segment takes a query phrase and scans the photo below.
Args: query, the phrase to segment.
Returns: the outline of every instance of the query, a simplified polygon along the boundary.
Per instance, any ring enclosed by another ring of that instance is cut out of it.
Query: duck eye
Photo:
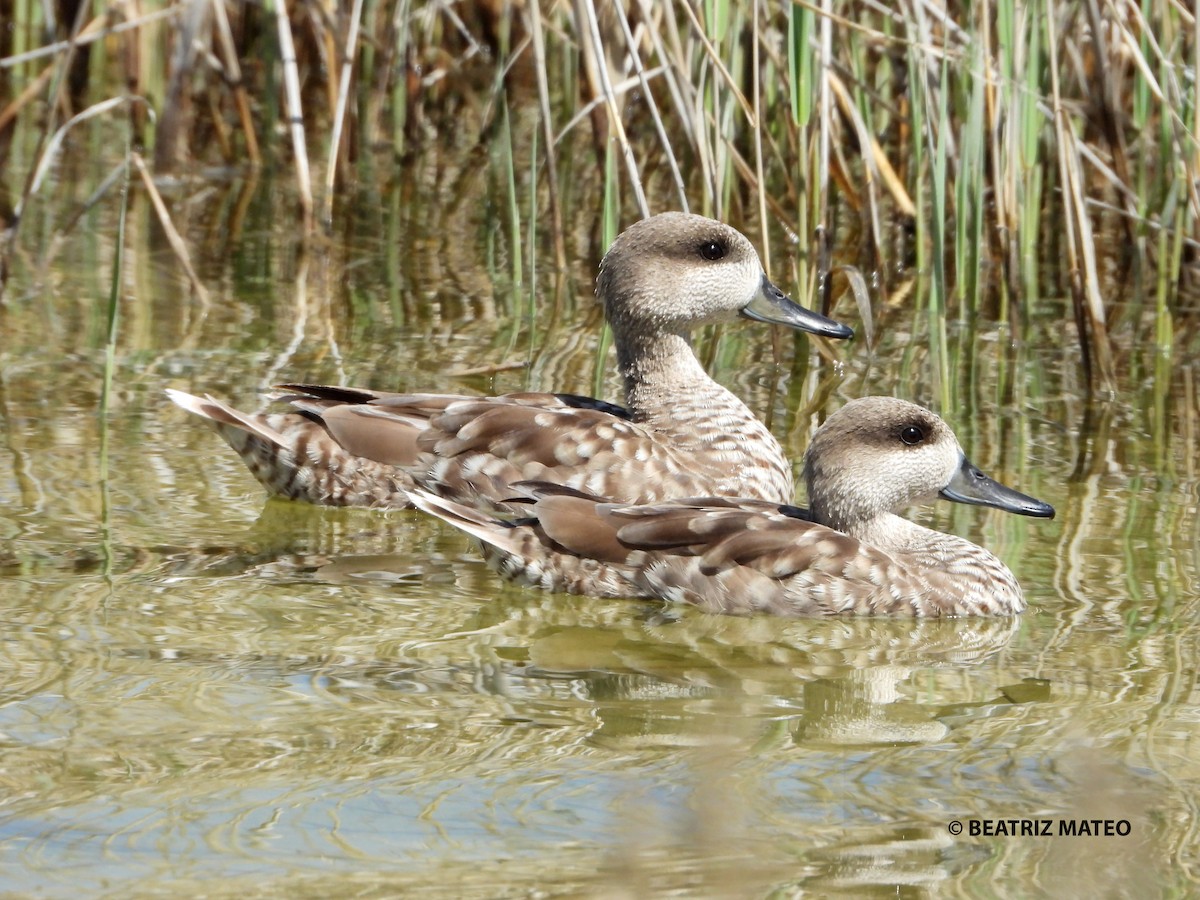
[[[726,247],[720,242],[714,240],[701,243],[699,250],[700,255],[706,260],[711,261],[716,261],[722,259],[726,254]]]
[[[908,425],[903,427],[900,433],[901,440],[908,445],[915,445],[921,442],[925,437],[924,432],[921,428],[915,425]]]

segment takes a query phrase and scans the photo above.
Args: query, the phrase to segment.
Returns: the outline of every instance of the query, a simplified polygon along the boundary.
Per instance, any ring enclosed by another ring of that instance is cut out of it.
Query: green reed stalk
[[[1044,67],[1043,33],[1037,22],[1036,8],[1024,10],[1022,21],[1014,23],[1018,44],[1025,54],[1023,74],[1012,92],[1013,118],[1017,123],[1018,160],[1021,167],[1017,207],[1020,211],[1019,230],[1019,255],[1026,312],[1030,303],[1039,295],[1039,261],[1038,252],[1043,206],[1042,200],[1046,173],[1053,173],[1045,167],[1040,158],[1041,134],[1045,124],[1044,116],[1038,108],[1038,99],[1044,92],[1039,74]],[[1021,62],[1018,56],[1014,61],[1014,71]]]
[[[539,4],[534,2],[528,6],[532,48],[536,72],[536,79],[543,139],[545,143],[545,166],[547,173],[546,181],[556,265],[560,272],[566,269],[567,257],[563,232],[563,219],[560,207],[556,154],[547,70],[546,48]],[[531,192],[536,200],[536,177],[530,180],[534,187]],[[530,212],[531,229],[535,215],[535,210]],[[531,155],[532,160],[537,160],[536,149]],[[531,271],[531,285],[536,281]]]
[[[946,188],[950,129],[949,116],[949,61],[943,56],[938,99],[938,125],[931,187],[932,195],[931,228],[933,242],[932,275],[930,283],[929,319],[930,345],[934,373],[937,380],[942,409],[949,409],[949,374],[946,347],[946,309],[947,295],[945,266],[946,256]]]
[[[506,188],[507,205],[506,209],[510,242],[509,262],[513,290],[523,283],[522,259],[523,255],[519,201],[516,183],[515,165],[507,93],[501,89],[500,98],[500,128],[501,162]]]
[[[830,270],[829,249],[832,238],[828,213],[833,197],[830,163],[830,151],[833,111],[833,101],[829,74],[832,67],[832,45],[831,0],[822,0],[822,11],[827,14],[820,17],[818,32],[819,60],[816,108],[818,118],[812,167],[814,178],[809,182],[813,206],[812,229],[815,257],[813,279],[814,291],[820,291],[827,297],[826,285]],[[823,308],[825,304],[823,297],[818,307]]]
[[[930,304],[931,312],[940,317],[945,315],[947,297],[945,263],[946,255],[946,217],[947,213],[946,194],[948,174],[948,148],[950,129],[948,106],[948,63],[943,61],[941,72],[941,82],[938,97],[938,119],[931,184],[932,204],[930,219],[932,243],[932,256]]]
[[[536,332],[536,287],[537,283],[536,270],[537,229],[538,211],[538,156],[537,152],[538,136],[537,130],[533,130],[530,155],[529,190],[529,204],[527,234],[526,238],[528,247],[528,268],[529,274],[527,324],[532,348]]]
[[[602,231],[602,252],[606,252],[619,233],[620,223],[619,187],[617,165],[614,145],[611,141],[606,145],[605,164],[605,174],[601,223]],[[604,381],[608,371],[607,354],[612,342],[611,329],[606,320],[597,344],[597,353],[593,377],[593,397],[603,397]]]
[[[763,119],[764,99],[764,92],[760,77],[763,67],[760,57],[761,49],[761,37],[759,23],[759,15],[760,5],[758,0],[753,0],[752,39],[752,96],[754,127],[754,150],[757,209],[760,230],[762,234],[761,244],[763,261],[766,271],[771,271],[770,246],[767,212],[767,202],[763,153],[763,136],[766,129]],[[779,357],[778,334],[773,329],[772,339],[774,357],[777,361]]]
[[[985,128],[984,105],[985,73],[987,62],[983,56],[982,45],[976,41],[971,64],[964,73],[964,80],[970,89],[966,122],[959,133],[959,167],[956,185],[956,269],[956,296],[969,310],[978,311],[983,259],[982,246],[984,207]]]
[[[104,560],[103,567],[105,575],[111,574],[114,561],[111,536],[109,490],[109,451],[111,431],[109,413],[116,363],[120,302],[122,294],[125,238],[128,204],[132,143],[127,141],[125,163],[120,185],[117,231],[114,246],[112,268],[106,314],[105,358],[98,413],[99,443],[98,455],[99,483],[101,505],[100,528],[101,533],[100,552]]]
[[[1181,203],[1179,196],[1184,177],[1178,177],[1171,180],[1165,204],[1160,216],[1160,228],[1158,234],[1158,265],[1156,285],[1156,344],[1160,353],[1170,353],[1173,341],[1173,330],[1171,312],[1169,304],[1178,277],[1182,254],[1182,244],[1186,203]],[[1176,168],[1183,169],[1182,163]]]
[[[793,121],[800,126],[806,126],[810,120],[812,111],[813,67],[814,57],[810,49],[814,14],[808,7],[789,4],[787,11],[787,57],[789,81],[789,97]]]
[[[917,272],[927,272],[929,263],[928,248],[930,237],[928,230],[929,223],[926,208],[926,181],[924,173],[928,135],[927,96],[924,64],[914,43],[911,39],[907,44],[906,55],[908,81],[911,86],[909,93],[910,142],[906,150],[910,153],[909,176],[909,186],[917,211],[915,222],[915,263]]]
[[[735,173],[729,148],[735,145],[737,125],[737,101],[728,88],[724,79],[711,69],[718,61],[729,72],[741,72],[743,64],[740,35],[742,28],[739,4],[736,8],[729,0],[706,0],[704,23],[707,35],[716,53],[716,59],[703,64],[710,69],[704,105],[709,123],[709,145],[712,149],[713,215],[718,218],[726,218],[733,190]]]
[[[849,85],[852,102],[864,122],[872,122],[873,116],[870,93],[867,88],[872,81],[872,74],[875,68],[874,62],[868,58],[869,49],[856,33],[852,31],[846,34],[844,54],[851,75]],[[864,147],[860,149],[864,156],[868,154],[869,148]]]
[[[811,148],[811,123],[816,93],[814,66],[815,56],[811,49],[813,36],[814,14],[810,8],[791,4],[788,8],[788,51],[789,97],[793,121],[797,129],[795,166],[799,195],[796,205],[796,231],[805,241],[809,238],[816,180],[812,165]],[[814,271],[811,265],[811,253],[805,252],[798,256],[797,282],[810,298],[815,286],[809,281]]]
[[[1140,135],[1146,134],[1151,120],[1152,89],[1145,73],[1140,67],[1135,67],[1130,97],[1131,130]],[[1152,177],[1150,156],[1146,153],[1134,153],[1135,161],[1134,185],[1136,212],[1142,234],[1146,234],[1146,227],[1150,212],[1149,185]],[[1143,58],[1151,58],[1150,37],[1143,32],[1139,37],[1138,48]],[[1141,7],[1143,18],[1149,13],[1148,7],[1152,0],[1143,0]]]
[[[405,153],[408,112],[408,92],[403,63],[412,42],[408,29],[411,18],[409,12],[410,0],[399,0],[392,20],[395,25],[395,66],[399,74],[392,79],[391,100],[392,147],[394,156],[398,158]]]

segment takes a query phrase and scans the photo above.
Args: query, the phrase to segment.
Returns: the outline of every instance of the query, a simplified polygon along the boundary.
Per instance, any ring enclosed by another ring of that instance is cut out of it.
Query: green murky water
[[[594,211],[572,217],[567,278],[556,280],[544,226],[516,284],[487,163],[416,160],[393,187],[349,199],[336,236],[300,252],[287,184],[195,185],[175,196],[173,208],[212,298],[207,309],[193,299],[144,199],[133,202],[108,417],[99,417],[115,218],[100,209],[62,243],[52,237],[56,213],[32,211],[0,323],[0,887],[8,895],[380,896],[422,891],[431,896],[877,896],[1190,894],[1200,873],[1200,741],[1196,363],[1165,364],[1151,350],[1121,349],[1123,384],[1115,401],[1089,404],[1063,307],[1047,297],[1016,340],[985,316],[931,333],[918,285],[893,284],[873,351],[861,340],[840,350],[834,366],[785,337],[777,363],[768,334],[748,324],[699,342],[714,374],[749,399],[799,460],[820,410],[865,393],[899,394],[942,410],[980,467],[1058,507],[1053,523],[946,505],[918,515],[996,549],[1023,581],[1032,608],[1016,621],[731,620],[648,604],[538,595],[497,582],[466,539],[416,514],[321,510],[270,502],[214,433],[164,400],[164,387],[211,392],[253,409],[263,388],[284,379],[488,392],[533,387],[592,393],[599,320],[590,295],[598,247]],[[971,834],[1002,819],[1050,820],[1054,836]],[[91,161],[66,159],[57,189],[64,206],[94,175]],[[1127,822],[1124,836],[1057,836],[1061,820]],[[1148,326],[1134,302],[1120,306],[1117,340],[1139,349]]]

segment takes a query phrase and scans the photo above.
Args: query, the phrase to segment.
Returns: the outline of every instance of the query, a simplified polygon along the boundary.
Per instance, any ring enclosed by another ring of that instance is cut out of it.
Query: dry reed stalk
[[[222,112],[220,98],[214,84],[209,84],[206,88],[203,98],[211,125],[215,141],[221,155],[226,161],[232,163],[235,157],[232,135],[232,131],[226,123]]]
[[[601,96],[585,102],[559,131],[554,137],[555,144],[559,143],[568,134],[582,121],[587,118],[597,109],[605,104],[605,99]],[[620,98],[625,94],[638,87],[640,83],[638,78],[634,76],[613,84],[613,90],[614,96]],[[669,67],[661,66],[646,71],[647,80],[652,80],[667,73]]]
[[[591,115],[594,141],[598,155],[603,159],[608,138],[610,117],[606,111],[600,109],[600,105],[605,99],[604,89],[600,74],[600,69],[607,66],[607,59],[605,55],[590,38],[590,29],[587,25],[591,0],[573,0],[572,8],[580,55],[580,66],[587,89],[587,95],[593,102],[588,103],[588,111]]]
[[[753,106],[739,87],[736,80],[725,65],[716,49],[706,35],[705,29],[696,12],[688,2],[682,2],[681,5],[691,23],[694,35],[697,39],[727,88],[741,107],[752,127],[758,128],[758,123],[755,117]]]
[[[93,105],[75,115],[56,130],[48,139],[35,167],[32,172],[24,195],[17,203],[14,210],[16,218],[20,219],[22,213],[30,198],[38,192],[45,177],[51,166],[66,135],[74,126],[123,104],[135,102],[145,102],[141,97],[115,97]]]
[[[560,284],[567,267],[567,261],[562,216],[559,199],[555,141],[551,114],[545,43],[539,2],[531,2],[527,8],[541,118],[548,188],[548,195],[555,252],[555,266],[556,278]]]
[[[323,222],[327,228],[332,224],[332,212],[335,184],[340,153],[341,140],[348,100],[363,5],[363,0],[354,0],[342,56],[342,64],[327,167],[322,216]]]
[[[20,198],[15,205],[7,232],[0,232],[0,309],[4,304],[4,296],[8,278],[9,256],[17,242],[25,206],[36,191],[50,159],[55,155],[57,145],[53,135],[61,137],[78,118],[73,119],[61,129],[54,131],[57,110],[66,103],[63,86],[76,53],[75,40],[84,27],[84,17],[87,7],[81,3],[71,29],[71,39],[66,42],[65,49],[58,61],[47,114],[43,126],[39,132],[33,156],[39,164],[29,172]]]
[[[340,17],[337,0],[318,0],[318,2],[303,4],[304,21],[308,24],[317,54],[316,64],[325,74],[322,84],[326,94],[326,106],[330,119],[334,117],[341,88],[343,69],[337,64],[341,55],[338,51],[337,36],[340,30],[339,25]]]
[[[643,98],[651,115],[660,146],[664,153],[676,187],[681,209],[685,212],[689,210],[685,187],[680,167],[649,85],[649,81],[638,50],[638,44],[632,32],[622,3],[616,2],[613,7],[627,43],[635,74],[642,89]]]
[[[173,6],[166,9],[155,11],[115,25],[107,26],[103,24],[110,17],[108,12],[94,18],[82,29],[76,38],[51,43],[33,50],[0,59],[0,68],[7,68],[16,66],[48,56],[53,56],[73,48],[85,46],[109,36],[140,28],[145,25],[162,20],[176,17],[185,10],[185,6]]]
[[[623,125],[608,70],[607,59],[601,39],[594,3],[590,0],[581,3],[586,26],[592,54],[595,60],[597,74],[609,116],[609,124],[615,134],[623,156],[631,186],[633,190],[639,211],[643,218],[649,217],[650,209],[644,193],[635,157]]]
[[[752,116],[755,123],[753,130],[755,161],[755,170],[757,185],[755,192],[757,203],[760,229],[762,236],[762,256],[766,271],[771,272],[765,185],[763,161],[760,68],[759,50],[761,41],[760,26],[760,0],[752,0],[751,57],[752,99]],[[779,336],[778,329],[772,329],[772,347],[777,364],[780,358]]]
[[[849,121],[855,132],[863,164],[863,177],[866,189],[866,209],[869,221],[874,261],[877,267],[883,263],[880,257],[883,242],[876,188],[877,163],[880,157],[886,158],[838,76],[830,70],[828,74],[828,82],[833,95],[841,109],[843,117]],[[897,204],[914,216],[915,210],[906,192],[900,189],[901,200],[897,200]],[[893,174],[891,183],[897,182]],[[907,208],[903,205],[907,200]]]
[[[145,164],[140,155],[132,152],[131,160],[139,172],[168,241],[181,264],[204,311],[210,306],[209,295],[192,266],[185,242],[178,232]]]
[[[259,177],[258,168],[250,169],[249,176],[241,181],[238,190],[238,195],[228,220],[225,235],[226,242],[234,242],[241,238],[243,231],[243,227],[248,215],[258,186],[257,182]]]
[[[1118,123],[1117,89],[1114,84],[1103,20],[1096,0],[1086,0],[1085,5],[1094,49],[1093,60],[1097,71],[1091,82],[1100,89],[1093,94],[1098,100],[1099,113],[1097,117],[1109,148],[1114,169],[1121,184],[1126,185],[1132,184],[1124,134]],[[1127,239],[1132,243],[1135,239],[1132,225],[1133,217],[1136,213],[1136,203],[1131,203],[1128,209],[1129,215],[1121,218]]]
[[[909,219],[915,218],[917,211],[914,203],[883,148],[864,120],[858,108],[854,103],[840,78],[831,73],[830,85],[845,118],[853,125],[861,150],[872,211],[876,208],[873,176],[877,176],[892,197],[900,214]],[[877,221],[875,226],[878,233],[879,226]]]
[[[693,123],[688,113],[688,105],[684,98],[683,90],[676,76],[676,67],[671,64],[673,57],[669,54],[659,29],[648,24],[646,30],[657,57],[662,64],[659,71],[669,93],[681,127],[689,144],[695,146],[696,141]],[[650,0],[638,0],[640,15],[643,22],[652,23],[657,18],[662,19],[667,15],[662,5],[650,6]],[[652,77],[652,73],[648,73],[648,78]]]
[[[1070,285],[1083,362],[1089,388],[1097,386],[1102,392],[1111,396],[1115,393],[1115,385],[1111,349],[1109,345],[1103,306],[1099,293],[1094,244],[1091,239],[1090,220],[1087,213],[1082,175],[1072,129],[1062,100],[1059,81],[1057,34],[1053,16],[1046,16],[1047,46],[1049,52],[1053,115],[1063,196],[1064,223],[1067,231],[1067,248],[1070,266]],[[1097,369],[1092,368],[1093,353]],[[1100,382],[1094,385],[1096,375]]]
[[[212,0],[213,15],[222,62],[225,68],[226,78],[232,89],[236,108],[246,143],[246,149],[251,165],[256,168],[261,165],[261,156],[240,65],[223,0]]]
[[[16,117],[23,107],[38,95],[44,88],[55,72],[55,66],[51,63],[39,73],[21,93],[0,112],[0,131],[4,130]]]
[[[157,172],[173,171],[183,160],[183,143],[186,137],[185,126],[190,119],[192,68],[197,56],[197,45],[201,35],[208,32],[208,16],[211,0],[187,0],[182,28],[175,36],[175,45],[168,65],[169,77],[167,90],[163,100],[156,135],[154,164]]]
[[[296,54],[291,32],[286,0],[275,0],[276,23],[285,83],[286,108],[294,153],[298,187],[303,216],[304,236],[313,232],[314,206],[300,93]]]

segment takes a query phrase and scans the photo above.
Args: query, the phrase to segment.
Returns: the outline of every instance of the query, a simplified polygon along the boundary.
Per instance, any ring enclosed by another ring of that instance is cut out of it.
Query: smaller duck
[[[426,492],[414,493],[414,505],[481,540],[486,558],[507,577],[543,589],[607,597],[647,597],[688,603],[710,613],[816,616],[840,614],[937,616],[1016,615],[1027,605],[1012,571],[991,552],[961,537],[936,531],[899,516],[897,511],[939,498],[1041,518],[1053,518],[1052,506],[994,481],[969,462],[951,429],[940,417],[919,405],[889,397],[868,397],[846,403],[817,430],[806,454],[804,467],[809,509],[759,500],[709,497],[639,505],[620,504],[555,484],[520,483],[531,515],[511,521],[497,518]]]

